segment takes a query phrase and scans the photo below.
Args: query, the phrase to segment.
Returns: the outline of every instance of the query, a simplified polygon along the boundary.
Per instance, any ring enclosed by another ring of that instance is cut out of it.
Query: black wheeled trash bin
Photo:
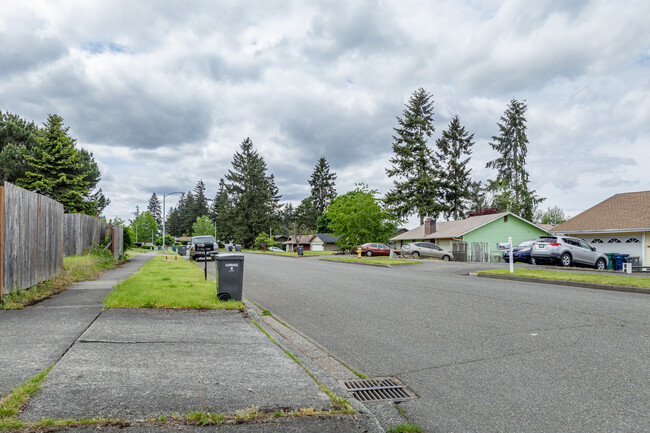
[[[244,260],[244,255],[240,254],[234,254],[227,253],[214,256],[216,260],[217,282],[217,295],[220,301],[225,301],[229,300],[242,301],[243,276]]]
[[[298,246],[297,249],[297,254],[301,256],[304,255],[304,247],[302,246]]]
[[[186,247],[185,245],[181,245],[178,247],[178,251],[179,255],[184,256],[186,255]]]

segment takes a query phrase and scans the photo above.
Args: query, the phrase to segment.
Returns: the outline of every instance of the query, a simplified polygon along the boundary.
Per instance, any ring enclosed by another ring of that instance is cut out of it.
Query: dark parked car
[[[536,264],[536,259],[531,256],[532,248],[536,241],[533,240],[521,242],[518,246],[513,247],[513,262],[524,262],[534,264]],[[503,252],[503,257],[504,261],[509,262],[510,250],[508,249]]]
[[[392,249],[388,246],[382,243],[367,243],[360,246],[363,255],[365,255],[369,257],[374,255],[379,256],[384,255],[388,256],[392,250],[395,255],[401,253],[397,250]]]
[[[189,252],[191,260],[196,260],[199,258],[215,260],[213,256],[218,255],[219,251],[218,245],[213,236],[198,236],[192,237]]]
[[[607,268],[608,260],[604,254],[597,251],[584,240],[579,238],[564,236],[542,236],[535,242],[530,256],[538,263],[543,262],[551,262],[560,264],[563,266],[569,266],[574,263],[591,266],[601,270]]]

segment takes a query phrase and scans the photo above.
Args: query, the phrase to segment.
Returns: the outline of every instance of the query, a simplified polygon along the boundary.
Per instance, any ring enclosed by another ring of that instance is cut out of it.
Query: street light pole
[[[163,241],[163,246],[162,250],[164,255],[165,249],[165,229],[166,229],[165,225],[166,219],[166,215],[165,202],[166,196],[174,194],[182,194],[182,192],[170,192],[172,193],[163,194],[163,216],[162,220],[163,224],[163,231],[162,235]]]

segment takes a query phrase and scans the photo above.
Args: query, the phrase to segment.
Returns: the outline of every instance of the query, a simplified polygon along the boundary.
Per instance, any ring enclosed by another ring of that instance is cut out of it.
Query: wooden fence
[[[64,214],[63,205],[49,198],[5,182],[4,186],[0,186],[0,302],[4,294],[20,289],[28,288],[61,272],[64,255],[80,254],[86,249],[100,244],[110,229],[111,243],[110,250],[116,260],[123,252],[123,227],[114,225],[109,226],[105,221],[90,216],[78,214]]]
[[[63,205],[53,200],[35,193],[5,182],[0,203],[0,220],[1,228],[0,251],[2,255],[0,270],[0,300],[3,293],[30,287],[57,274],[62,270],[63,256]]]
[[[88,215],[74,213],[76,214],[65,214],[64,219],[64,256],[81,255],[85,250],[93,248],[101,244],[105,237],[108,231],[108,226],[106,222],[97,218]]]

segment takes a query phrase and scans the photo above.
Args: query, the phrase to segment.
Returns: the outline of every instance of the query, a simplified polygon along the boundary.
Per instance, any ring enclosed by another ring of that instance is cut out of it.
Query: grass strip
[[[517,268],[515,268],[514,273],[510,273],[508,269],[503,269],[480,271],[477,273],[508,276],[534,278],[548,280],[553,280],[579,282],[612,285],[629,286],[633,287],[650,288],[650,278],[644,277],[637,277],[629,275],[613,275],[606,273],[587,273],[564,271],[557,271]]]
[[[13,390],[8,394],[0,399],[0,425],[4,425],[6,423],[13,424],[16,420],[12,419],[17,416],[20,410],[24,405],[29,397],[35,393],[39,389],[42,382],[54,365],[52,365],[38,375],[33,377],[17,388]]]
[[[102,253],[91,253],[82,255],[63,257],[63,269],[60,274],[26,289],[17,290],[10,293],[6,293],[3,298],[3,303],[0,304],[0,309],[20,309],[33,304],[50,297],[65,290],[70,284],[81,281],[94,280],[98,278],[105,270],[114,268],[117,263],[112,257],[110,253],[106,254]]]
[[[150,260],[128,279],[118,284],[115,289],[104,298],[104,303],[107,308],[172,308],[195,309],[244,309],[243,303],[236,301],[221,302],[217,297],[216,283],[212,279],[205,280],[203,270],[198,268],[188,261],[177,256],[156,256]]]
[[[362,258],[354,257],[329,257],[325,258],[321,258],[321,260],[334,261],[340,261],[358,263],[369,263],[373,264],[394,265],[402,265],[418,263],[422,263],[422,262],[413,260],[393,259],[388,258],[372,257],[360,257]]]
[[[397,425],[387,430],[387,433],[418,433],[422,432],[422,427],[419,426],[411,423],[407,423],[403,424]]]

